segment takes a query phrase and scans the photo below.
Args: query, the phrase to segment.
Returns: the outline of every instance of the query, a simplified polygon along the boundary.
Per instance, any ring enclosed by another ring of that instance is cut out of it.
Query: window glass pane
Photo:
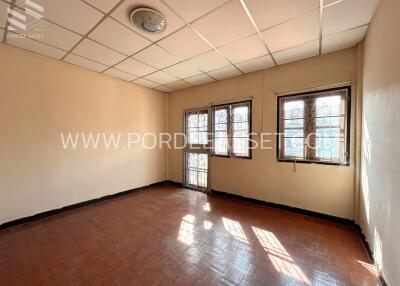
[[[317,138],[316,141],[316,156],[320,158],[327,159],[332,159],[339,160],[339,152],[340,138]]]
[[[214,153],[218,155],[227,155],[228,153],[228,110],[229,109],[226,108],[222,109],[218,109],[214,110]]]
[[[193,114],[188,114],[187,117],[186,122],[187,126],[186,131],[187,129],[187,139],[189,144],[207,144],[208,138],[208,114],[206,113],[191,113]]]
[[[232,133],[233,139],[233,149],[232,151],[234,155],[239,156],[249,156],[249,128],[250,130],[249,121],[249,114],[250,110],[248,102],[244,105],[238,105],[232,107],[232,125],[233,123],[232,129],[233,135]]]
[[[300,100],[298,101],[293,101],[285,102],[284,105],[284,118],[287,119],[303,118],[304,116],[304,101]]]
[[[335,116],[339,116],[340,114],[340,110],[341,96],[328,96],[324,97],[320,97],[316,99],[316,116],[318,117]]]
[[[304,106],[304,100],[297,100],[295,101],[284,102],[284,151],[284,156],[287,157],[303,158],[304,156]]]
[[[285,156],[299,158],[303,158],[304,156],[304,142],[303,138],[285,138],[284,140],[284,144]]]

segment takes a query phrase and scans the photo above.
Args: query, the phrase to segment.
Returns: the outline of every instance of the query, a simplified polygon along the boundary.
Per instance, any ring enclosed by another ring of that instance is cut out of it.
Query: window
[[[249,142],[251,130],[251,102],[249,101],[244,102],[218,106],[214,106],[212,109],[213,123],[213,155],[220,156],[230,156],[246,158],[250,158],[250,142]]]
[[[208,144],[208,110],[199,110],[201,111],[186,112],[186,133],[187,143],[193,145],[199,144],[204,145]]]
[[[349,165],[349,154],[350,94],[350,87],[345,87],[316,92],[285,96],[278,97],[278,130],[279,134],[277,148],[278,160],[283,161],[315,162],[317,163]]]

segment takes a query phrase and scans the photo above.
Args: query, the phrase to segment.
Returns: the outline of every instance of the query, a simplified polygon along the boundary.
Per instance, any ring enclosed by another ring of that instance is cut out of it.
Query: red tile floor
[[[217,196],[211,196],[198,192],[170,185],[151,188],[56,215],[0,231],[0,285],[197,285],[379,285],[377,278],[356,232],[350,227],[263,206]]]

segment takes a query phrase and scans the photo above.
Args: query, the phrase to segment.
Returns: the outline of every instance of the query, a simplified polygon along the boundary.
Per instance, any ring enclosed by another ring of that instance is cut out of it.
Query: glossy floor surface
[[[271,208],[218,196],[212,196],[170,185],[148,189],[0,231],[0,285],[197,285],[379,285],[373,269],[356,232],[350,227]]]

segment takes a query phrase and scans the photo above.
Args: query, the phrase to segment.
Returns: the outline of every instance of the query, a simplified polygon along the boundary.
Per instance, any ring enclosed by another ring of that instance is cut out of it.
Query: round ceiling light
[[[165,30],[167,24],[164,16],[160,13],[152,9],[148,8],[138,8],[133,10],[130,14],[130,19],[133,24],[140,29],[146,32],[151,33],[159,33]]]

